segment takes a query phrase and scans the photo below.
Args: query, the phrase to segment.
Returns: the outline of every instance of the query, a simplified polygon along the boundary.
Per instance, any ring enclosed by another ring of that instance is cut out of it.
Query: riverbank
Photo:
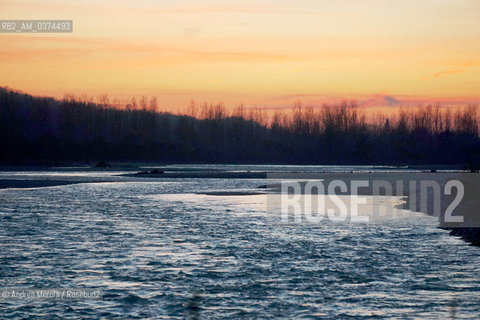
[[[90,182],[78,181],[52,180],[42,179],[29,180],[17,179],[0,179],[0,189],[15,188],[34,188],[49,187],[67,185],[81,183],[88,183]]]

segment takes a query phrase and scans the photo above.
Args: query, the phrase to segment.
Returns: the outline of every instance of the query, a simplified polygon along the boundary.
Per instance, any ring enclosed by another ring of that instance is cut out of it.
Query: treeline
[[[230,112],[222,104],[212,105],[197,105],[193,103],[181,114],[158,112],[158,100],[144,98],[131,100],[124,105],[103,96],[96,102],[67,96],[62,100],[32,96],[0,88],[0,161],[9,163],[32,161],[87,161],[108,160],[179,162],[233,163],[334,164],[468,164],[475,167],[480,157],[480,140],[478,134],[477,106],[453,109],[431,106],[399,109],[397,114],[379,115],[370,120],[354,101],[336,105],[327,105],[317,108],[295,105],[292,110],[268,113],[264,110],[239,107]]]

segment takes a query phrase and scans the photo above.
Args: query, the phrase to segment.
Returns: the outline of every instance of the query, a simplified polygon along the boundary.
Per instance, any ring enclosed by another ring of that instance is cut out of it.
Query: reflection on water
[[[296,317],[355,318],[425,317],[430,318],[476,318],[480,315],[479,304],[480,281],[478,274],[480,263],[480,251],[436,228],[437,223],[432,217],[406,212],[388,219],[372,219],[367,223],[332,222],[325,220],[320,223],[281,223],[280,217],[266,210],[267,195],[230,196],[198,194],[218,190],[255,190],[258,185],[266,184],[264,180],[180,179],[173,181],[85,184],[25,190],[0,190],[0,287],[78,287],[99,288],[103,290],[103,300],[34,302],[0,300],[0,318],[44,317],[71,318],[156,318],[292,318]],[[384,202],[394,202],[399,199],[371,198],[362,212],[367,215]]]

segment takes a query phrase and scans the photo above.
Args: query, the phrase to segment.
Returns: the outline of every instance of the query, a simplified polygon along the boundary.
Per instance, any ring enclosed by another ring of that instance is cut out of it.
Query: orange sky
[[[98,1],[45,0],[7,1],[0,0],[0,19],[74,19],[74,32],[65,34],[0,34],[0,85],[31,93],[61,97],[67,92],[95,96],[106,93],[123,98],[134,95],[157,95],[164,109],[184,108],[190,100],[215,102],[222,101],[231,106],[240,103],[270,107],[290,106],[295,101],[317,104],[357,98],[363,105],[388,107],[438,101],[447,104],[461,104],[480,101],[480,0],[363,0],[272,0],[246,1],[234,0],[212,1],[184,0],[176,1],[140,0],[129,2],[120,0]]]

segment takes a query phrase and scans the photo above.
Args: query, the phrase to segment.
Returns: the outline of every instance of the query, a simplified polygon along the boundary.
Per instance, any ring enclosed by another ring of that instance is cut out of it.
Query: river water
[[[266,210],[267,195],[215,195],[215,191],[257,192],[266,180],[238,179],[162,179],[143,181],[139,179],[120,179],[116,182],[78,184],[44,188],[0,190],[0,291],[5,288],[87,288],[100,290],[103,296],[99,299],[31,300],[0,298],[0,318],[97,319],[117,319],[292,318],[361,319],[384,318],[425,318],[429,319],[460,318],[471,319],[480,317],[480,248],[474,247],[438,228],[435,218],[411,212],[389,219],[371,219],[366,223],[340,222],[281,222],[280,216]]]

